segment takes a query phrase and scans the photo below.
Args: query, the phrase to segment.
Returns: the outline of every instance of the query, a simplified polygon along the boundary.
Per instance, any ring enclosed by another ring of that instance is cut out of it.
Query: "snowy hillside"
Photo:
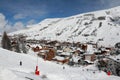
[[[65,65],[61,65],[53,62],[45,61],[40,58],[38,60],[38,64],[40,72],[40,74],[39,76],[34,74],[36,63],[37,65],[37,59],[35,55],[21,54],[5,50],[0,48],[0,80],[30,80],[31,77],[31,80],[101,80],[99,79],[104,80],[120,80],[120,77],[114,76],[111,75],[111,76],[106,75],[106,73],[98,71],[94,66],[95,65],[93,65],[86,67],[80,66],[82,67],[70,67],[66,65]],[[22,61],[23,63],[23,65],[21,66],[19,65],[19,61]],[[35,54],[32,52],[28,53],[31,54]],[[63,66],[66,68],[64,69],[63,70]],[[44,74],[44,78],[43,76]]]
[[[93,12],[86,13],[77,15],[64,18],[60,18],[46,19],[37,24],[28,26],[28,29],[23,30],[11,33],[9,34],[22,34],[28,36],[27,39],[36,39],[41,40],[39,39],[54,40],[62,41],[77,42],[93,42],[97,43],[96,42],[100,45],[108,46],[112,46],[116,43],[120,41],[120,10],[120,6],[118,7],[114,7],[116,8],[109,9]]]

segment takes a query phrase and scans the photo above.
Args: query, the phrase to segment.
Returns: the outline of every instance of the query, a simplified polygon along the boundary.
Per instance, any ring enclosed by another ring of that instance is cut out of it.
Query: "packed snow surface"
[[[98,71],[96,67],[94,65],[88,66],[72,67],[65,65],[58,64],[54,62],[46,61],[42,60],[44,59],[39,58],[38,59],[36,55],[33,55],[34,54],[31,50],[29,53],[30,54],[23,54],[17,53],[2,49],[1,47],[0,50],[0,80],[31,80],[29,79],[37,80],[120,80],[120,77],[114,76],[113,75],[109,76],[105,73],[101,71]],[[34,74],[35,69],[36,65],[38,65],[40,73],[40,75],[39,76]],[[19,65],[19,62],[22,61],[22,66]],[[63,67],[64,65],[65,69],[63,69]],[[30,55],[31,53],[32,55]]]

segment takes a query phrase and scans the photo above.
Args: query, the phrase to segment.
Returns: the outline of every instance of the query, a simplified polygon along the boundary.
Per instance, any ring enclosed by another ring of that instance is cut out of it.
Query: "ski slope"
[[[76,67],[70,67],[66,65],[56,64],[58,63],[53,62],[45,61],[40,58],[38,58],[37,57],[37,56],[32,54],[35,54],[32,51],[28,54],[23,54],[17,53],[2,49],[1,47],[0,50],[0,80],[31,80],[27,78],[30,78],[34,80],[120,80],[120,77],[115,76],[111,75],[111,76],[106,75],[106,73],[97,70],[94,65],[83,67],[84,66]],[[34,74],[35,68],[37,64],[39,65],[40,75],[38,76]],[[19,63],[21,60],[23,64],[21,67],[19,64]],[[66,68],[64,69],[63,70],[63,65]],[[43,76],[46,76],[44,79]],[[37,59],[38,59],[38,64],[37,61]],[[88,71],[86,70],[89,69]],[[31,53],[32,55],[30,55]]]

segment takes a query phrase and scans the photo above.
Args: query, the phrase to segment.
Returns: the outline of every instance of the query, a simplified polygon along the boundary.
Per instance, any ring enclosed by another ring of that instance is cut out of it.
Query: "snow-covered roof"
[[[49,52],[49,50],[40,50],[41,53]]]
[[[68,56],[72,54],[73,53],[67,52],[63,52],[60,54],[64,55],[68,55]]]
[[[83,60],[89,63],[95,63],[93,61],[87,60]]]
[[[58,50],[56,51],[62,53],[64,51],[62,50]]]
[[[64,60],[65,58],[64,57],[56,56],[53,58],[59,60]]]
[[[41,50],[42,46],[39,44],[33,44],[29,46],[33,47],[37,47],[38,46]]]

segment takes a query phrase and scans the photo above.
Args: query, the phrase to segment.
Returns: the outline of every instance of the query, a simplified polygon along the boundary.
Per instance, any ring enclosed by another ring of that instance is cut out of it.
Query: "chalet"
[[[89,61],[95,61],[96,57],[96,55],[94,54],[84,54],[84,60]]]
[[[82,44],[81,47],[82,50],[85,51],[87,50],[87,44]]]
[[[54,47],[49,45],[46,45],[42,46],[42,49],[53,49]]]
[[[15,40],[13,41],[11,41],[11,45],[12,51],[20,53],[22,51],[21,48],[20,44],[21,46],[21,44]],[[26,49],[26,46],[25,47]]]
[[[15,47],[17,43],[16,41],[12,41],[11,43],[12,47]]]
[[[63,48],[63,47],[60,42],[57,42],[54,47],[57,49],[55,50],[62,50]]]
[[[49,51],[50,50],[43,50],[43,49],[39,51],[38,56],[43,58],[44,60],[46,55]]]
[[[63,52],[57,56],[66,57],[64,58],[69,57],[73,54],[69,52]]]
[[[46,44],[48,42],[45,40],[39,40],[39,43],[42,44]]]
[[[43,48],[39,51],[38,56],[39,56],[43,58],[45,60],[49,60],[50,61],[54,58],[56,54],[54,53],[56,53],[54,49],[50,48]]]
[[[100,50],[98,50],[93,53],[96,55],[102,55],[102,54]]]
[[[72,49],[68,47],[64,47],[63,50],[65,52],[73,52],[73,50]]]
[[[54,46],[56,43],[56,41],[47,41],[46,45]]]
[[[53,61],[56,61],[58,63],[67,64],[69,61],[69,57],[65,58],[60,56],[55,56],[53,59]]]
[[[48,54],[47,52],[46,60],[50,60],[48,61],[52,60],[53,57],[54,59],[55,55],[55,50],[51,49],[50,48]]]
[[[16,51],[16,46],[19,44],[15,41],[12,41],[11,43],[12,51]]]
[[[63,41],[62,46],[70,46],[72,44],[69,42],[64,42]]]
[[[80,55],[81,51],[79,50],[75,50],[73,53],[73,54],[81,56]]]
[[[75,54],[73,54],[71,59],[73,59],[71,60],[75,63],[73,64],[78,64],[80,59],[81,59],[81,57]]]
[[[75,47],[81,48],[79,47],[81,47],[81,43],[80,42],[76,42],[78,43],[75,43]]]
[[[29,45],[32,49],[34,52],[38,52],[43,48],[41,46],[36,44],[37,45]]]
[[[63,54],[63,50],[56,50],[56,55],[60,55],[62,52]]]
[[[112,51],[112,48],[108,48],[103,47],[99,48],[99,51],[101,51],[101,55],[110,55],[111,49]]]

